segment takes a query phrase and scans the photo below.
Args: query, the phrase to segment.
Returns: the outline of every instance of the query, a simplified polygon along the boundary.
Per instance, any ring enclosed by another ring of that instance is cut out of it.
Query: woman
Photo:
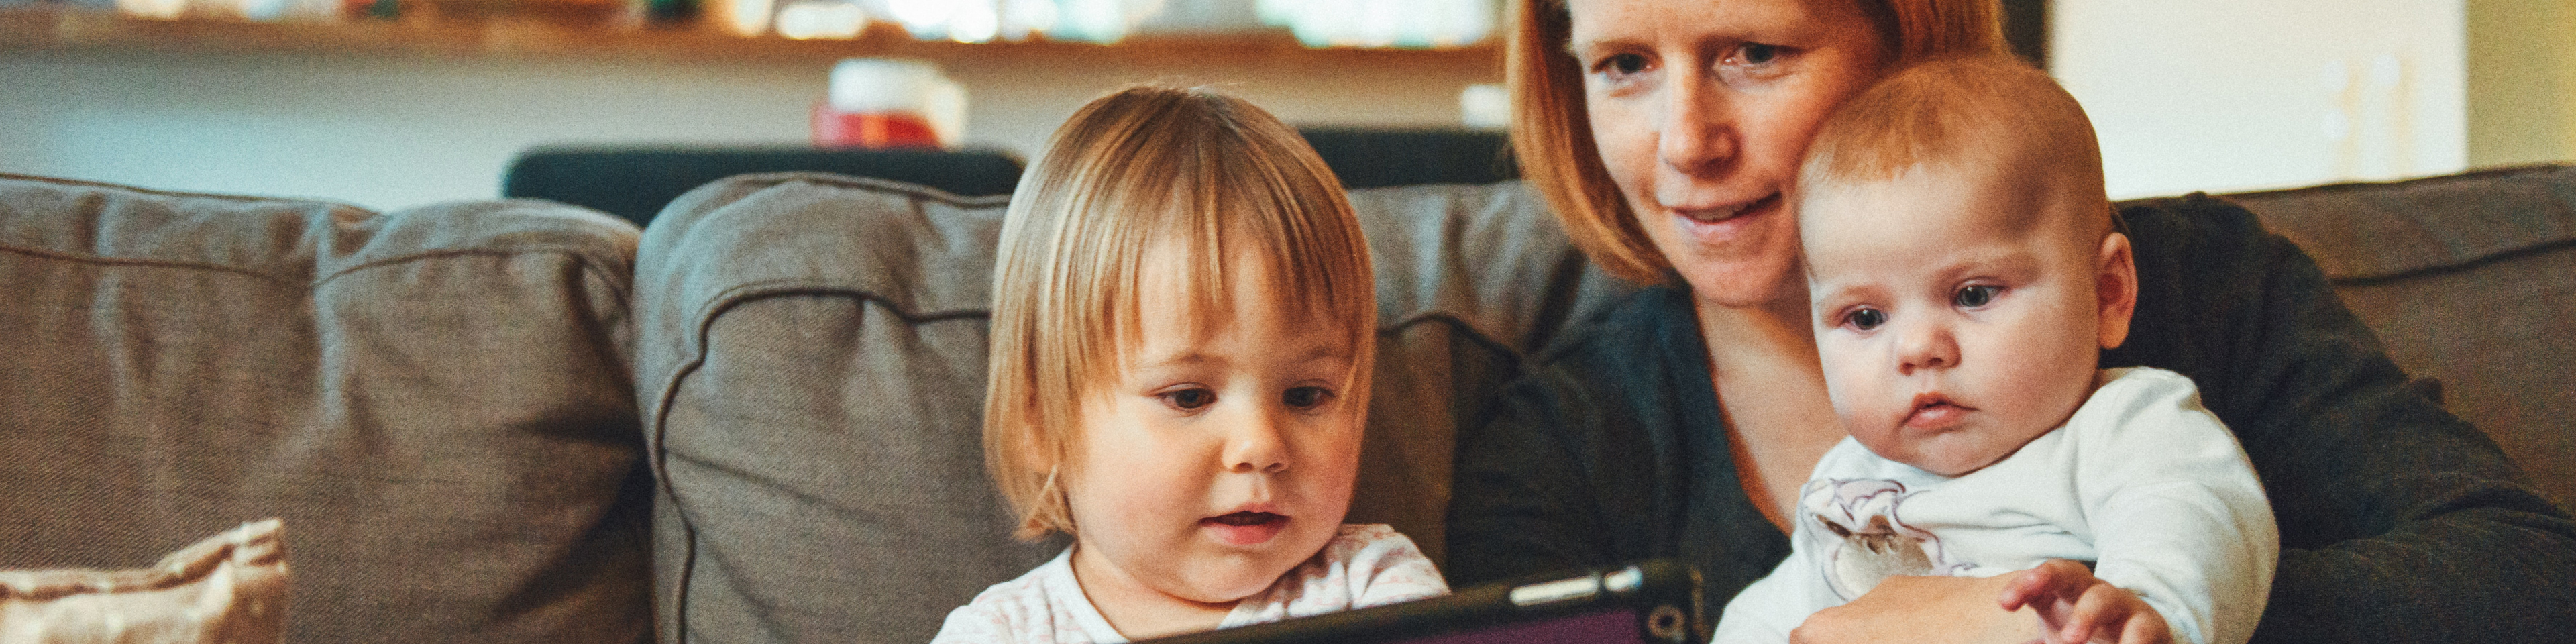
[[[1635,294],[1533,363],[1531,374],[1505,392],[1485,423],[1462,434],[1448,537],[1451,580],[1466,585],[1550,569],[1677,556],[1702,570],[1713,606],[1770,570],[1787,553],[1788,507],[1815,460],[1842,436],[1826,397],[1809,328],[1794,225],[1781,200],[1809,138],[1834,107],[1891,67],[1928,56],[2001,52],[1999,16],[1992,0],[1521,0],[1507,67],[1517,103],[1515,142],[1528,181],[1551,201],[1578,246],[1608,271],[1654,285]],[[2576,522],[2518,481],[2520,474],[2484,436],[2415,391],[2304,255],[2241,209],[2203,196],[2134,203],[2122,211],[2135,243],[2141,291],[2129,343],[2105,355],[2102,367],[2152,365],[2188,374],[2243,443],[2274,502],[2284,547],[2274,590],[2256,642],[2558,641],[2576,616]],[[1850,605],[1817,614],[1798,631],[1800,641],[2027,641],[2036,621],[1999,610],[2002,578],[1895,578]]]

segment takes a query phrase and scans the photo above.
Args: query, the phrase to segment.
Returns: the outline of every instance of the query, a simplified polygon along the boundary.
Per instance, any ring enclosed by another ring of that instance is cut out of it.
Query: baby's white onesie
[[[1845,603],[1891,575],[1989,576],[2024,570],[2052,558],[2096,562],[2094,576],[2139,596],[2167,620],[2177,644],[2242,644],[2248,640],[2264,608],[2278,556],[2277,525],[2247,456],[2222,423],[2201,405],[2192,381],[2178,374],[2150,367],[2102,370],[2102,385],[2062,427],[2041,436],[1999,462],[1959,477],[1946,477],[1877,456],[1848,438],[1827,453],[1802,489],[1790,557],[1728,604],[1718,625],[1717,644],[1787,642],[1787,633],[1816,611]]]
[[[1239,601],[1217,627],[1226,628],[1446,595],[1447,587],[1438,571],[1409,538],[1382,524],[1345,524],[1318,554],[1286,573],[1266,589]],[[932,644],[1109,644],[1129,641],[1111,626],[1081,590],[1070,566],[1071,549],[1018,578],[989,587],[968,604],[951,612]]]

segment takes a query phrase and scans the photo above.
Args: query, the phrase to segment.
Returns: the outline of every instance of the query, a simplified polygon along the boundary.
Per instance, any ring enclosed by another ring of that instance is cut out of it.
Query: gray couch
[[[1051,556],[1062,543],[1012,543],[1001,506],[982,476],[978,433],[990,247],[1003,202],[837,175],[737,176],[674,201],[647,231],[583,210],[535,201],[470,201],[382,214],[298,200],[185,195],[26,177],[0,177],[0,379],[0,568],[134,565],[244,519],[283,515],[296,578],[288,638],[295,642],[770,642],[924,642],[947,609]],[[2569,314],[2576,306],[2576,169],[2541,167],[2395,183],[2234,196],[2308,249],[2409,371],[2442,381],[2451,407],[2486,430],[2562,501],[2576,497],[2576,395],[2551,368],[2576,364]],[[1587,267],[1521,185],[1374,188],[1353,193],[1376,253],[1384,342],[1354,520],[1391,522],[1438,552],[1454,428],[1533,351],[1627,288]]]

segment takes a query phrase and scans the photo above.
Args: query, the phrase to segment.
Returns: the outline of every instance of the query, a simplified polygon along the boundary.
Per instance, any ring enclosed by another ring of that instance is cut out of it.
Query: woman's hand
[[[2098,579],[2082,564],[2065,560],[2050,560],[2032,569],[2000,577],[2011,579],[1997,603],[2008,611],[2027,607],[2036,611],[2047,632],[2049,644],[2092,642],[2113,642],[2117,644],[2172,644],[2172,637],[2165,619],[2135,594]]]
[[[1863,596],[1848,603],[1816,612],[1790,634],[1793,644],[1875,644],[1885,642],[1905,642],[1917,644],[2020,644],[2041,638],[2038,620],[2028,611],[2008,611],[1999,607],[1996,600],[2015,575],[2002,575],[1987,578],[1914,576],[1888,577]]]

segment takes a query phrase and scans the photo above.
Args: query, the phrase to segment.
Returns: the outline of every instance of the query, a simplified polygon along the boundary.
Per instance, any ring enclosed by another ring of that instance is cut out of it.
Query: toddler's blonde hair
[[[1074,524],[1059,477],[1078,431],[1080,406],[1113,375],[1141,339],[1138,281],[1148,251],[1179,252],[1189,311],[1156,311],[1194,321],[1227,306],[1230,271],[1259,270],[1284,300],[1275,304],[1352,337],[1354,377],[1345,397],[1347,411],[1364,418],[1375,340],[1376,308],[1368,248],[1339,181],[1299,134],[1253,104],[1206,88],[1127,87],[1090,102],[1054,133],[1046,151],[1025,173],[1007,209],[997,255],[984,441],[988,469],[1019,519],[1015,537],[1032,540],[1054,530],[1072,534]],[[1227,259],[1251,257],[1259,266],[1228,266]]]

